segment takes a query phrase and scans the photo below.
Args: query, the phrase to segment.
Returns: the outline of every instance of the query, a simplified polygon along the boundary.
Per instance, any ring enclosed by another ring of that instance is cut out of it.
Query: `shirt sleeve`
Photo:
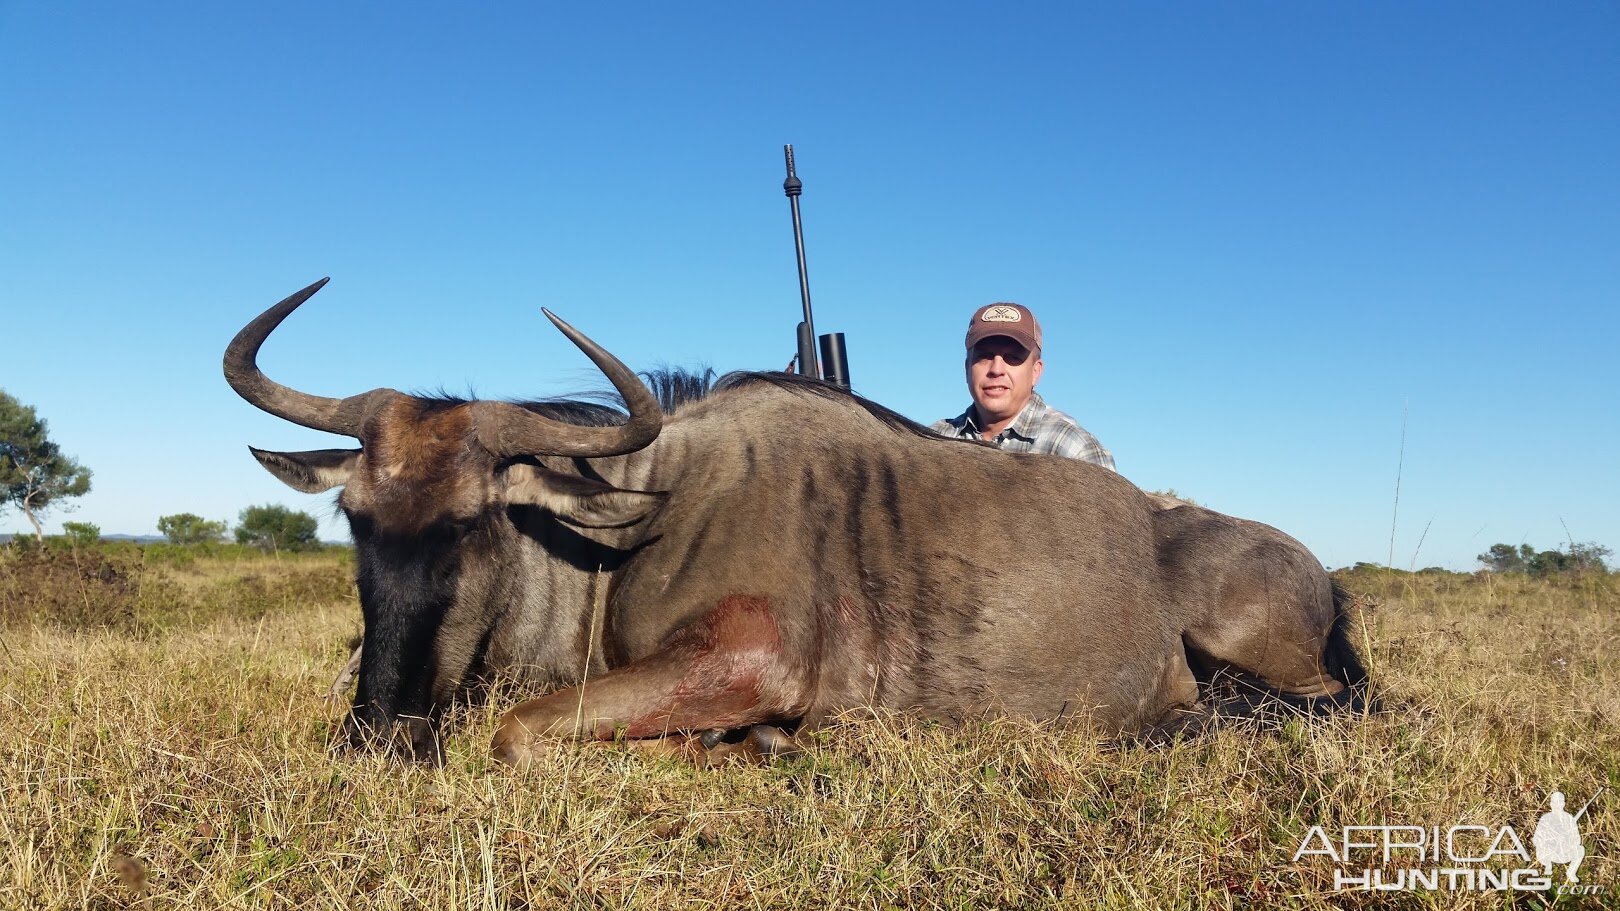
[[[1052,454],[1091,462],[1117,472],[1114,460],[1111,454],[1092,434],[1075,425],[1065,425],[1060,427],[1052,437],[1049,450]]]

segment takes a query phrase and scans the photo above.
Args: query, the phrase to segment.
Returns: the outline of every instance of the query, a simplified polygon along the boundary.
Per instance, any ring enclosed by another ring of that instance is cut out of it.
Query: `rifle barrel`
[[[790,143],[784,147],[787,176],[783,184],[784,192],[790,202],[803,314],[803,321],[800,327],[800,356],[799,373],[819,379],[821,375],[813,341],[807,345],[802,342],[803,338],[815,339],[811,299],[809,290],[799,197],[802,192],[802,183],[796,174],[793,149]]]
[[[1603,791],[1607,789],[1606,785],[1599,788],[1577,813],[1573,818],[1578,821],[1584,814],[1595,800]]]

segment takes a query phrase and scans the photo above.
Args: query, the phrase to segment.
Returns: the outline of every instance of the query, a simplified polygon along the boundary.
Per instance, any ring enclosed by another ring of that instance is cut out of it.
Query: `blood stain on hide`
[[[731,728],[761,720],[761,711],[768,716],[780,706],[761,704],[783,701],[780,693],[765,693],[767,687],[775,691],[783,681],[781,632],[768,600],[762,596],[735,594],[725,597],[706,617],[672,635],[666,646],[688,663],[678,687],[653,711],[627,725],[628,736],[654,736],[674,728]]]

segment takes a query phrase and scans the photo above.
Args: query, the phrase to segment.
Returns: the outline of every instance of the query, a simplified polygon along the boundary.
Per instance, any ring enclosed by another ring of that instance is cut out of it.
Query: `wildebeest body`
[[[648,542],[612,584],[609,656],[622,664],[653,652],[671,631],[696,621],[729,594],[760,597],[778,621],[783,655],[812,657],[788,685],[808,716],[869,704],[954,716],[997,710],[1045,718],[1095,702],[1103,718],[1124,727],[1146,722],[1144,696],[1163,669],[1167,641],[1175,636],[1160,578],[1130,568],[1155,562],[1153,525],[1136,489],[1116,475],[1085,463],[1011,454],[894,429],[845,403],[755,380],[720,392],[681,416],[649,449],[596,468],[614,485],[675,491],[669,503],[634,537]]]
[[[1158,506],[1123,478],[1089,463],[999,451],[981,444],[942,439],[882,408],[827,386],[778,374],[743,375],[666,419],[633,373],[564,323],[557,325],[601,367],[628,401],[630,416],[613,419],[577,406],[427,399],[382,389],[339,400],[307,395],[268,381],[253,362],[263,338],[318,285],[280,303],[243,329],[226,353],[226,376],[247,400],[289,420],[358,437],[361,449],[255,454],[268,469],[301,491],[344,487],[339,502],[354,531],[366,633],[350,735],[392,730],[416,756],[436,750],[432,720],[471,678],[500,674],[571,687],[508,711],[496,737],[496,756],[519,763],[543,735],[638,736],[769,723],[812,724],[831,713],[863,706],[909,709],[948,719],[999,711],[1036,718],[1088,717],[1116,731],[1175,722],[1196,708],[1198,692],[1189,657],[1248,672],[1283,693],[1331,697],[1345,690],[1325,655],[1345,645],[1325,573],[1298,543],[1263,525]]]

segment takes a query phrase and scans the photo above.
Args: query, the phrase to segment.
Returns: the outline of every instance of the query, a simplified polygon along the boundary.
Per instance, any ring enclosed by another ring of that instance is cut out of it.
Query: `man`
[[[1566,877],[1569,883],[1578,883],[1577,870],[1586,856],[1578,830],[1577,821],[1580,814],[1572,815],[1565,811],[1565,797],[1560,791],[1554,791],[1550,796],[1551,810],[1540,817],[1532,839],[1536,854],[1536,862],[1542,865],[1545,873],[1550,875],[1553,864],[1567,864]]]
[[[1114,459],[1108,451],[1070,416],[1048,406],[1034,390],[1043,372],[1041,328],[1028,308],[1015,303],[998,302],[981,308],[973,314],[966,337],[966,380],[973,402],[959,417],[937,421],[930,429],[945,436],[986,440],[1007,451],[1052,454],[1085,460],[1114,470]]]

